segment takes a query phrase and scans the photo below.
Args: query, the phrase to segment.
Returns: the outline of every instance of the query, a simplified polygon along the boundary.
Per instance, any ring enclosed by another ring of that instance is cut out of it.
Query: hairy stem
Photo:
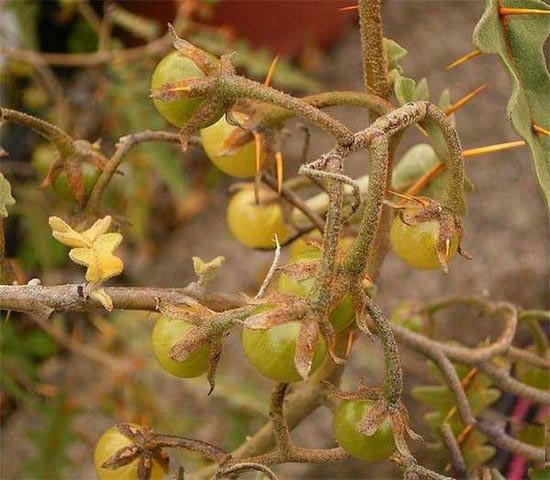
[[[53,143],[60,148],[68,148],[73,141],[72,137],[71,137],[62,130],[55,126],[45,121],[30,115],[15,110],[4,108],[0,108],[0,121],[17,123],[35,131],[45,138]]]
[[[370,246],[375,235],[382,211],[382,207],[386,185],[386,178],[388,174],[387,165],[388,144],[386,137],[383,132],[379,132],[376,136],[373,137],[368,147],[370,163],[371,167],[367,192],[365,202],[365,208],[360,226],[360,231],[345,261],[344,268],[350,275],[350,282],[357,282],[364,275]]]
[[[323,251],[320,263],[313,286],[308,294],[307,301],[313,315],[328,316],[331,298],[331,291],[336,265],[336,254],[338,246],[338,240],[341,228],[341,220],[343,201],[342,183],[336,178],[328,176],[327,179],[327,192],[329,196],[329,203],[323,240]],[[336,175],[341,175],[342,167],[342,157],[336,154],[330,154],[322,160],[326,160],[326,173]],[[313,177],[315,170],[309,170]]]
[[[447,147],[446,168],[447,166],[447,176],[444,190],[440,199],[441,204],[457,214],[460,212],[464,191],[464,163],[461,146],[457,132],[453,125],[443,111],[433,104],[428,104],[426,110],[426,119],[435,123],[443,136]]]
[[[384,316],[379,306],[368,295],[366,298],[366,309],[376,325],[377,330],[377,334],[381,341],[383,347],[385,364],[383,387],[383,394],[387,402],[391,405],[396,405],[400,402],[403,386],[403,373],[402,371],[399,350],[389,323]]]
[[[170,132],[158,131],[146,131],[130,135],[120,138],[117,144],[115,152],[108,162],[95,184],[89,198],[86,207],[86,213],[92,215],[99,212],[101,198],[104,192],[123,159],[132,147],[140,143],[150,141],[160,141],[176,143],[180,143],[180,138],[178,134]]]
[[[334,106],[344,106],[365,107],[381,116],[386,114],[394,109],[391,103],[381,97],[364,92],[346,91],[335,91],[331,92],[325,92],[303,97],[300,100],[317,109],[322,109]],[[295,116],[295,111],[277,107],[272,107],[262,115],[265,125],[278,124]]]
[[[381,15],[381,0],[359,0],[358,5],[362,55],[363,59],[363,65],[364,83],[368,92],[379,96],[385,98],[389,96],[391,89],[387,76],[388,70],[388,66],[383,46],[383,31]]]
[[[353,133],[344,125],[327,114],[316,108],[296,98],[277,90],[240,76],[232,76],[224,80],[226,93],[235,98],[248,98],[257,100],[282,107],[293,112],[298,116],[308,120],[313,124],[330,134],[335,138],[340,145],[349,146],[353,141]]]

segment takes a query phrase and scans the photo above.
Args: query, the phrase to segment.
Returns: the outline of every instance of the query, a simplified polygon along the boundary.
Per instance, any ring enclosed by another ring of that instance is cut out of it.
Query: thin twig
[[[448,450],[453,470],[459,479],[467,478],[467,468],[462,453],[451,428],[448,423],[443,423],[440,428],[443,443]]]
[[[274,258],[269,270],[257,294],[254,298],[257,299],[261,298],[265,293],[271,282],[277,270],[280,258],[281,252],[281,247],[278,238],[276,234],[274,240],[276,244],[276,248],[274,254]]]
[[[306,217],[310,219],[313,224],[320,232],[324,232],[324,222],[322,218],[310,208],[308,207],[307,203],[303,200],[289,188],[283,184],[281,191],[281,196],[285,199],[292,205],[302,212]],[[278,187],[277,181],[270,175],[265,172],[262,175],[262,181],[275,191],[277,191]]]
[[[128,153],[131,148],[140,143],[154,141],[174,143],[180,143],[180,136],[176,133],[164,131],[148,131],[133,134],[120,138],[117,144],[115,152],[108,161],[97,181],[91,193],[86,206],[86,212],[91,215],[98,212],[101,199],[104,192],[123,159]],[[188,143],[197,144],[198,139],[190,139]]]

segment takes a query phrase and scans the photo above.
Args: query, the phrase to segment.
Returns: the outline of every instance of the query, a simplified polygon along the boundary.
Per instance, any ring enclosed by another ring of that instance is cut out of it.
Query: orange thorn
[[[450,255],[450,251],[451,243],[450,239],[447,238],[445,242],[445,262],[448,263]]]
[[[445,164],[438,162],[429,170],[414,183],[405,193],[407,195],[415,195],[419,193],[431,180],[445,169]]]
[[[283,157],[282,153],[279,150],[275,155],[276,164],[277,180],[277,191],[280,196],[282,190],[283,184],[283,170],[284,166]]]
[[[461,381],[461,384],[466,391],[479,371],[477,367],[474,367],[465,375]],[[456,405],[454,405],[449,411],[445,417],[443,423],[449,422],[457,411]]]
[[[533,130],[537,133],[545,135],[550,136],[550,130],[544,128],[536,124],[533,124]]]
[[[421,124],[415,123],[415,125],[420,132],[426,137],[430,137],[429,136],[428,132],[420,125]]]
[[[358,9],[358,5],[350,5],[352,6],[348,6],[340,8],[339,9],[340,12],[351,11],[356,10]]]
[[[458,441],[459,445],[463,443],[466,439],[468,435],[472,430],[473,429],[473,425],[467,425],[458,436],[457,439],[457,443]]]
[[[445,115],[450,115],[458,110],[464,106],[468,103],[477,95],[487,87],[487,83],[485,83],[470,92],[444,110]]]
[[[512,15],[518,15],[535,14],[550,15],[550,10],[533,9],[523,8],[516,8],[502,7],[498,9],[501,16]]]
[[[416,195],[435,177],[445,170],[445,165],[440,162],[436,164],[422,176],[416,180],[414,184],[407,189],[403,194],[412,196]],[[463,157],[467,158],[509,149],[525,145],[525,141],[517,141],[498,144],[466,150],[463,151]]]
[[[266,86],[270,86],[275,72],[276,67],[280,57],[280,53],[277,53],[273,59],[270,65],[264,81],[264,85]]]
[[[348,335],[346,348],[345,357],[346,358],[348,358],[351,352],[353,345],[354,342],[356,338],[356,334],[354,330],[351,330]]]
[[[454,61],[445,67],[445,70],[449,70],[458,66],[473,58],[474,58],[482,54],[481,50],[475,50]]]
[[[374,280],[366,273],[364,275],[363,282],[362,282],[364,287],[368,288],[374,286],[375,284]]]
[[[260,175],[262,165],[261,164],[262,136],[262,135],[256,132],[253,132],[255,147],[255,158],[256,176]]]
[[[391,190],[387,191],[391,194],[410,201],[414,201],[422,205],[423,206],[427,206],[427,203],[422,199],[413,195],[407,194],[409,193],[402,193]]]
[[[498,144],[475,148],[463,151],[463,156],[466,158],[486,154],[518,147],[525,145],[525,141],[521,140],[520,141],[516,141]]]

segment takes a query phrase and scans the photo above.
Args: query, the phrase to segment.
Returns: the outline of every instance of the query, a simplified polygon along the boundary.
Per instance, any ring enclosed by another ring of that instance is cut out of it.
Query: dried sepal
[[[137,474],[137,480],[150,480],[152,471],[153,464],[151,458],[145,456],[141,456],[138,461]]]
[[[448,273],[448,262],[450,255],[451,244],[456,241],[458,244],[458,252],[467,259],[472,258],[459,246],[463,236],[463,230],[460,217],[454,212],[435,201],[426,197],[415,197],[424,203],[411,207],[411,204],[405,206],[407,210],[399,210],[399,216],[402,222],[409,226],[415,226],[425,222],[433,221],[437,222],[439,229],[435,247],[438,260],[444,273]]]
[[[161,468],[166,472],[168,471],[169,458],[162,448],[166,444],[162,440],[162,436],[157,436],[149,427],[142,427],[138,428],[129,424],[122,423],[115,425],[116,430],[130,441],[131,444],[123,447],[118,450],[100,466],[107,469],[115,470],[131,463],[137,460],[137,478],[140,480],[150,480],[154,462],[158,463]]]
[[[57,147],[54,147],[54,160],[50,165],[48,171],[46,175],[42,181],[38,186],[38,188],[43,189],[50,187],[55,181],[63,169],[63,159]]]
[[[319,264],[319,259],[314,259],[310,260],[299,260],[285,265],[277,269],[292,279],[298,281],[302,281],[313,277],[317,271]]]
[[[334,363],[341,365],[346,362],[345,358],[341,358],[334,350],[335,342],[336,339],[334,329],[328,317],[318,319],[318,323],[317,321],[319,331],[325,341],[327,348],[329,354]]]
[[[221,156],[228,156],[233,155],[241,148],[254,140],[254,134],[248,127],[246,120],[244,123],[239,123],[237,128],[232,130],[224,139],[222,145],[222,149],[220,153]],[[226,112],[226,119],[227,117],[230,112]]]
[[[400,402],[397,404],[390,404],[384,398],[376,401],[372,407],[359,422],[357,427],[359,432],[367,436],[373,435],[380,426],[386,419],[389,420],[394,439],[398,452],[405,457],[412,457],[406,441],[406,436],[414,440],[423,440],[421,436],[415,432],[410,428],[409,417],[406,407]]]
[[[6,207],[11,206],[15,204],[15,200],[11,193],[11,186],[7,179],[6,179],[2,173],[0,173],[0,217],[7,217],[8,213]]]
[[[207,395],[209,395],[214,391],[215,387],[215,380],[217,369],[218,364],[221,357],[223,347],[223,343],[221,338],[219,338],[215,341],[210,342],[208,363],[207,378],[210,387]]]
[[[184,303],[173,304],[166,302],[159,302],[157,309],[166,316],[179,319],[195,325],[199,325],[204,322],[204,320],[212,317],[216,313],[207,307],[193,300],[189,300]]]
[[[173,82],[168,82],[161,85],[156,89],[150,93],[150,98],[167,102],[178,100],[194,98],[201,98],[205,96],[207,90],[212,84],[212,80],[196,77],[192,77]]]
[[[179,37],[171,24],[168,24],[169,31],[172,38],[174,48],[184,56],[188,58],[206,75],[213,75],[218,72],[219,67],[218,62],[215,61],[211,55],[187,41]]]
[[[366,295],[367,294],[361,284],[356,286],[352,286],[351,292],[352,302],[357,327],[364,333],[371,337],[372,337],[372,333],[369,328],[368,321],[368,316],[365,310],[367,301]]]
[[[53,160],[49,167],[47,174],[37,188],[44,189],[50,187],[55,182],[61,171],[65,171],[68,185],[74,197],[79,205],[83,206],[85,202],[85,191],[83,165],[85,162],[90,164],[100,170],[104,169],[107,163],[107,159],[103,156],[96,146],[84,140],[75,140],[63,146],[57,145],[53,145]]]
[[[230,105],[228,105],[218,99],[215,96],[210,99],[205,100],[197,109],[188,121],[180,129],[179,134],[181,147],[183,152],[187,151],[188,142],[192,135],[199,129],[210,125],[216,122],[224,113]]]
[[[257,306],[256,311],[246,318],[243,323],[246,328],[255,329],[267,329],[275,326],[294,321],[300,321],[306,313],[307,307],[306,302],[300,297],[290,294],[284,294],[276,292],[257,300],[250,303]]]
[[[379,400],[374,403],[372,407],[360,421],[357,426],[358,431],[366,436],[372,436],[388,416],[389,410],[389,404],[383,400]]]
[[[301,322],[300,328],[296,345],[294,360],[296,369],[302,378],[307,379],[309,375],[313,361],[314,352],[319,340],[319,326],[313,319],[307,318]]]
[[[352,390],[341,390],[331,383],[327,381],[322,381],[323,385],[327,391],[327,395],[328,395],[341,400],[377,400],[381,398],[382,394],[382,389],[379,387],[372,387],[367,385],[364,378],[361,378],[356,389]]]
[[[172,360],[179,361],[187,360],[199,347],[210,342],[210,338],[212,334],[211,330],[206,323],[195,327],[184,334],[186,335],[174,343],[170,350],[169,355]]]
[[[138,447],[134,444],[123,447],[118,450],[101,465],[102,468],[111,469],[116,469],[132,462],[138,458],[140,452]]]
[[[66,174],[67,182],[79,206],[83,206],[85,201],[86,193],[85,195],[84,177],[82,165],[82,158],[74,152],[65,158],[64,165],[64,169]]]
[[[209,353],[207,378],[210,385],[210,390],[208,394],[212,393],[215,385],[215,375],[223,347],[223,340],[233,326],[240,323],[256,309],[257,305],[250,305],[232,310],[217,312],[211,310],[197,302],[191,300],[180,304],[159,303],[157,309],[167,316],[190,323],[194,326],[172,345],[168,356],[174,361],[183,361],[189,358],[199,347],[207,346]]]

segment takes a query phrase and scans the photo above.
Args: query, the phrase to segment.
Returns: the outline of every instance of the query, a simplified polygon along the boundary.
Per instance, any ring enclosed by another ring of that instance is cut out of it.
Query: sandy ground
[[[379,284],[381,304],[388,311],[399,301],[411,297],[430,299],[453,294],[490,294],[493,298],[509,300],[526,308],[549,308],[549,228],[544,206],[533,176],[528,151],[523,149],[468,160],[467,171],[477,188],[468,198],[469,214],[465,219],[464,248],[473,255],[474,260],[455,259],[446,278],[440,272],[414,272],[391,253],[387,258]],[[451,72],[444,71],[443,66],[472,49],[471,32],[484,7],[481,1],[387,1],[385,9],[386,35],[396,40],[410,52],[405,63],[406,74],[418,79],[427,76],[435,99],[445,86],[450,86],[454,100],[486,81],[490,85],[473,103],[458,114],[458,126],[464,149],[518,139],[504,115],[509,92],[509,81],[497,61],[492,58],[480,57]],[[227,195],[222,193],[209,206],[209,214],[192,221],[170,238],[153,265],[149,265],[140,276],[140,283],[168,286],[185,285],[192,279],[191,257],[196,255],[206,259],[219,255],[227,257],[227,264],[216,286],[225,291],[241,291],[253,288],[271,254],[250,251],[236,243],[222,225]],[[321,75],[328,89],[361,89],[361,71],[358,33],[353,29],[327,57]],[[203,438],[213,440],[223,435],[226,423],[209,415],[208,401],[196,393],[204,387],[191,382],[191,387],[153,376],[151,381],[163,391],[161,411],[168,411],[177,402],[169,398],[183,399],[183,404],[208,418],[197,430]],[[295,466],[281,468],[282,478],[375,479],[396,478],[397,472],[393,467],[349,461],[342,464],[319,467]],[[3,434],[2,470],[6,478],[19,478],[13,459],[28,454],[14,439],[22,425],[29,422],[28,412],[20,411]],[[328,412],[321,410],[297,430],[296,437],[300,442],[312,444],[312,439],[327,446],[332,444]],[[250,370],[242,365],[242,355],[234,341],[226,352],[224,372],[232,379],[226,383],[234,387],[251,382]],[[69,473],[69,478],[93,478],[90,468],[89,446],[83,445],[73,452],[75,467]],[[368,371],[374,370],[380,360],[362,345],[345,381],[357,380],[365,355],[369,355]],[[365,112],[352,109],[337,113],[357,130],[364,125]],[[310,159],[331,147],[331,141],[314,131]],[[92,423],[90,437],[109,425],[110,419],[87,415],[80,423]],[[458,328],[469,339],[472,329],[468,319],[460,318]],[[399,152],[421,139],[412,130]],[[350,171],[362,175],[364,162],[359,157],[350,167]],[[267,392],[267,384],[253,377],[252,383]],[[226,404],[215,397],[211,401],[217,410]],[[299,141],[291,137],[290,144],[295,146]]]

